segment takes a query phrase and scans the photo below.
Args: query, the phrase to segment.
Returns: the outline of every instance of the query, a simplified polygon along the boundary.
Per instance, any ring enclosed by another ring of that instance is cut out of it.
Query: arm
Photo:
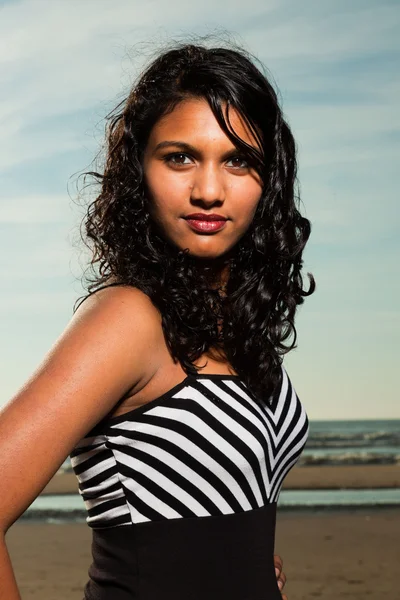
[[[20,600],[8,552],[4,541],[6,532],[40,493],[57,471],[78,441],[97,423],[110,412],[121,397],[131,388],[142,381],[147,381],[158,368],[156,348],[160,340],[161,318],[149,299],[138,289],[126,287],[114,287],[103,289],[86,299],[38,368],[22,388],[0,411],[0,468],[2,487],[6,492],[0,495],[0,600]]]
[[[0,600],[22,600],[18,590],[17,585],[10,558],[3,534],[0,537]]]

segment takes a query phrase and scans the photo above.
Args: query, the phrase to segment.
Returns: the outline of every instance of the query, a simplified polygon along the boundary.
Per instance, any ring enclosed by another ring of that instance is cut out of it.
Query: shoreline
[[[323,490],[346,489],[379,489],[400,488],[400,465],[347,465],[343,466],[294,466],[287,475],[282,486],[282,490]],[[71,494],[75,495],[79,493],[77,477],[73,472],[60,472],[55,475],[44,488],[40,495],[66,495]]]
[[[299,518],[313,516],[328,516],[332,517],[344,515],[350,516],[355,515],[361,515],[370,516],[371,514],[376,515],[383,512],[387,515],[392,514],[397,514],[400,520],[400,504],[372,504],[370,505],[319,505],[277,506],[277,515],[284,515],[284,517]],[[44,524],[55,525],[77,524],[77,525],[86,524],[86,518],[87,514],[85,510],[58,511],[50,510],[31,511],[27,511],[20,516],[17,522],[27,524]]]

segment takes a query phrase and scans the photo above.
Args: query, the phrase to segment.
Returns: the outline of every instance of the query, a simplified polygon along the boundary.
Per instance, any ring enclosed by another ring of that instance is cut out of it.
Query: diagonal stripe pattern
[[[79,483],[79,490],[87,509],[87,524],[93,528],[107,528],[157,520],[225,515],[259,508],[269,503],[277,502],[284,478],[297,461],[306,443],[309,431],[308,417],[282,364],[282,382],[271,403],[254,399],[245,384],[238,376],[206,375],[189,376],[169,392],[145,405],[119,416],[102,421],[77,444],[70,455],[72,466]]]

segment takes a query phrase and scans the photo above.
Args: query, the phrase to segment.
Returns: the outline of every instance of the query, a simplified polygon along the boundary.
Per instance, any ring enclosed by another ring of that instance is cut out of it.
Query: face
[[[144,152],[143,163],[146,188],[149,196],[151,216],[167,239],[181,249],[188,248],[191,255],[205,259],[221,258],[231,250],[245,233],[252,222],[262,191],[262,182],[255,170],[251,168],[220,127],[206,99],[189,99],[178,104],[173,111],[159,120],[152,129]],[[237,136],[257,148],[256,142],[235,109],[230,108],[229,119]],[[207,221],[206,217],[214,216],[218,221]],[[197,215],[189,220],[189,215]]]

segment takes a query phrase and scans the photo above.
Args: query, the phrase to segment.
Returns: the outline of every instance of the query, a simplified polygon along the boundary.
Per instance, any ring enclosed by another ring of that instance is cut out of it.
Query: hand
[[[281,592],[287,580],[286,576],[283,572],[283,559],[278,555],[274,555],[274,563],[278,584],[278,586]],[[288,600],[287,596],[284,594],[282,594],[282,600]]]

